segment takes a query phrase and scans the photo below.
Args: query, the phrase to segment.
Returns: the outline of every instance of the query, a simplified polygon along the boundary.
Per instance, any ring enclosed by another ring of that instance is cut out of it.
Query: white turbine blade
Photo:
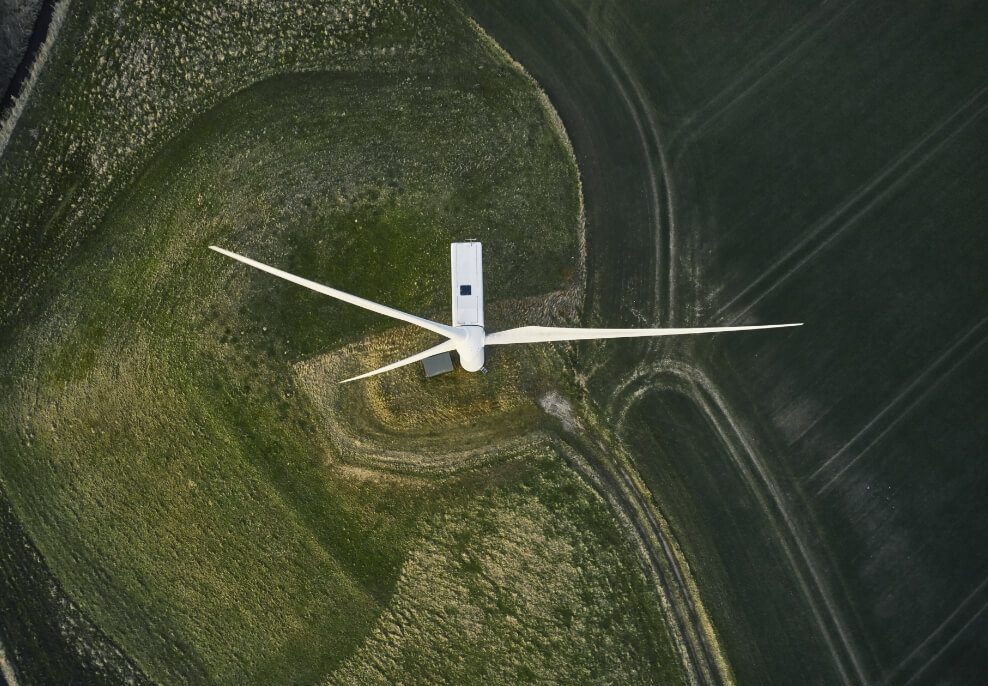
[[[215,246],[210,246],[210,249],[253,267],[301,286],[359,307],[415,325],[449,338],[455,337],[459,335],[456,330],[449,326],[416,316],[330,287],[297,276],[254,260]]]
[[[438,345],[412,356],[403,359],[366,373],[338,382],[342,384],[380,374],[424,359],[443,352],[448,352],[454,350],[456,346],[455,341],[447,341]]]
[[[751,326],[691,328],[615,329],[571,328],[528,326],[488,334],[485,338],[484,345],[497,345],[562,341],[587,340],[618,338],[672,336],[755,330],[801,326],[801,323]]]

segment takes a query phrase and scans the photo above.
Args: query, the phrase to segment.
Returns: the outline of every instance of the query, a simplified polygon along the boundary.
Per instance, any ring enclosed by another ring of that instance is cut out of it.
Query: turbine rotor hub
[[[460,360],[460,364],[464,370],[471,372],[480,371],[484,366],[485,357],[484,352],[485,330],[479,326],[463,326],[455,328],[465,334],[457,340],[457,350]]]

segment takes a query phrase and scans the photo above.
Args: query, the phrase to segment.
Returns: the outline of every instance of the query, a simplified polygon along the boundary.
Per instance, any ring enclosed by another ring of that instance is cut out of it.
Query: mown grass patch
[[[410,365],[354,383],[340,385],[340,381],[436,344],[436,335],[407,325],[378,333],[323,355],[314,356],[295,365],[300,385],[310,398],[329,431],[336,447],[350,459],[378,461],[382,453],[389,453],[407,466],[447,463],[453,454],[461,454],[464,468],[474,463],[467,455],[489,456],[493,447],[537,430],[543,425],[544,415],[537,401],[560,364],[530,347],[506,347],[488,350],[490,367],[484,374],[471,374],[461,369],[427,380],[420,364]],[[488,309],[498,318],[508,317],[506,309],[527,309],[517,301],[508,308],[497,306]]]
[[[21,443],[5,475],[18,488],[14,502],[30,493],[29,513],[44,521],[52,564],[112,633],[138,652],[151,675],[235,680],[263,669],[309,679],[357,644],[385,600],[406,544],[399,519],[416,515],[414,505],[401,506],[381,531],[377,513],[348,500],[322,472],[324,450],[310,408],[295,386],[290,362],[368,329],[352,308],[321,309],[326,300],[262,278],[205,250],[217,241],[317,278],[412,309],[447,298],[446,280],[421,277],[447,267],[447,242],[457,234],[450,215],[435,214],[434,199],[455,186],[454,178],[477,159],[534,165],[533,158],[504,155],[512,125],[493,130],[466,126],[485,105],[456,86],[425,91],[422,83],[310,75],[268,81],[220,106],[159,157],[126,195],[66,274],[67,290],[30,329],[46,345],[22,349],[15,363],[22,372],[37,370],[30,396],[22,390],[11,418],[20,425]],[[546,164],[568,175],[565,156]],[[415,251],[411,234],[432,251]],[[399,102],[408,116],[392,112]]]

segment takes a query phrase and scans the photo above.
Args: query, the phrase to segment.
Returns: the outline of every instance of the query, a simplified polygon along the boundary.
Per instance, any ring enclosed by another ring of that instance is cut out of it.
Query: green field
[[[532,82],[450,4],[366,2],[336,6],[271,3],[250,7],[72,5],[45,70],[0,162],[0,306],[0,475],[11,535],[3,538],[5,606],[0,638],[20,682],[293,683],[394,683],[592,683],[682,683],[683,671],[666,630],[659,596],[603,499],[573,473],[552,444],[558,422],[538,408],[539,393],[570,393],[558,357],[505,355],[486,381],[460,374],[427,387],[413,368],[327,398],[322,388],[341,347],[362,345],[369,358],[416,346],[417,338],[393,323],[250,271],[206,249],[216,243],[317,280],[435,318],[448,316],[448,242],[467,237],[483,239],[494,319],[544,312],[545,294],[581,288],[581,203],[576,167],[560,127]],[[436,431],[462,412],[477,418],[463,446],[483,458],[435,470]],[[359,436],[375,435],[381,447],[354,453],[329,427],[327,415]],[[425,466],[385,469],[373,460],[398,443]],[[50,589],[47,598],[17,599],[37,586]]]
[[[908,9],[885,3],[590,2],[562,0],[523,6],[498,0],[470,0],[473,14],[545,87],[573,138],[587,200],[588,323],[718,325],[805,321],[801,330],[687,342],[586,347],[577,359],[680,541],[739,683],[980,684],[986,671],[986,481],[986,271],[986,85],[988,16],[977,3],[912,3]]]

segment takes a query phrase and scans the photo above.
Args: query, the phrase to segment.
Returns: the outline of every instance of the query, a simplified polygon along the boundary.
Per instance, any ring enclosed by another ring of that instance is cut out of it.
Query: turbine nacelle
[[[453,325],[449,326],[410,314],[300,277],[215,246],[211,249],[257,269],[331,297],[432,331],[446,338],[444,342],[420,353],[341,382],[347,382],[368,377],[419,361],[440,353],[457,351],[462,368],[470,373],[484,369],[485,345],[496,345],[619,338],[686,335],[741,331],[801,326],[801,323],[729,327],[618,329],[571,328],[528,326],[487,334],[484,329],[482,255],[481,243],[474,241],[451,244],[452,312]]]

